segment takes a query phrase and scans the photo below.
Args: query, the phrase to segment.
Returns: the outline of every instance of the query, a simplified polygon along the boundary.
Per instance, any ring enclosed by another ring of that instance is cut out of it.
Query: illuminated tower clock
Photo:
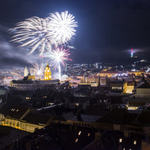
[[[47,65],[45,68],[44,76],[44,80],[51,80],[51,72],[48,62]]]

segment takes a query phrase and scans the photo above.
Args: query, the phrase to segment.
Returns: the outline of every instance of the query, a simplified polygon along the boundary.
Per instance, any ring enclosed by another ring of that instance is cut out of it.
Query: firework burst
[[[40,55],[42,55],[45,49],[45,46],[51,49],[51,45],[55,43],[51,37],[50,33],[49,19],[47,18],[43,19],[38,17],[32,17],[25,20],[26,21],[20,22],[18,23],[15,28],[11,29],[10,31],[16,35],[12,36],[12,40],[10,41],[17,43],[21,43],[21,47],[27,46],[31,48],[31,51],[28,53],[30,54],[34,52],[38,47],[40,51]]]
[[[76,30],[73,28],[77,27],[77,22],[75,22],[74,17],[72,14],[68,14],[68,11],[64,11],[66,12],[57,13],[59,12],[51,13],[49,17],[48,17],[50,21],[50,25],[52,29],[51,31],[52,31],[51,33],[53,38],[55,42],[56,43],[58,43],[55,46],[64,44],[71,40],[71,39],[75,34]]]
[[[8,30],[12,33],[16,35],[12,36],[12,40],[10,41],[21,44],[21,47],[27,46],[27,47],[31,48],[29,54],[33,53],[36,49],[39,49],[40,53],[40,55],[42,55],[46,47],[47,48],[50,50],[54,47],[56,48],[57,47],[60,45],[65,44],[74,36],[76,31],[74,28],[77,27],[77,22],[74,21],[74,16],[65,11],[66,12],[62,12],[59,14],[58,12],[50,14],[50,16],[44,19],[42,18],[37,17],[33,17],[29,18],[24,21],[18,23],[15,28]]]
[[[69,50],[68,48],[67,50],[62,47],[60,49],[59,47],[55,50],[54,50],[44,53],[43,56],[46,57],[50,58],[52,61],[51,62],[51,66],[55,66],[53,67],[56,68],[58,64],[58,63],[62,63],[64,67],[65,65],[65,61],[69,61],[68,60],[72,61],[73,60],[67,57],[70,55]]]
[[[39,66],[39,64],[35,62],[33,64],[32,62],[33,68],[32,69],[34,72],[35,77],[42,78],[43,77],[44,69],[44,64],[42,62]]]
[[[63,45],[60,49],[59,47],[55,50],[53,50],[43,54],[43,57],[47,57],[50,58],[51,62],[51,64],[49,65],[54,66],[55,70],[58,66],[59,74],[59,78],[61,81],[61,68],[60,64],[62,63],[64,67],[65,65],[65,61],[69,61],[68,60],[72,61],[73,60],[67,57],[70,55],[69,50],[68,48],[67,50],[63,48]]]

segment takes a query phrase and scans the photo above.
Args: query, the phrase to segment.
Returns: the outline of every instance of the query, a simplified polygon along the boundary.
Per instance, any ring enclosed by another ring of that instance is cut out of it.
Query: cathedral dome
[[[67,80],[68,76],[65,74],[61,76],[61,79],[62,81]]]

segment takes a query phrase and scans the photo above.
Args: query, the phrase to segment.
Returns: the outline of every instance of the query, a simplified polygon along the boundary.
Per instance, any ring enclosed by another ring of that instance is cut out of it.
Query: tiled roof
[[[89,122],[93,123],[99,119],[100,118],[102,117],[98,116],[86,115],[85,115],[81,114],[81,118],[80,121],[85,122]],[[76,117],[78,116],[75,116],[71,118],[68,120],[74,121],[78,121],[80,120]]]
[[[11,117],[14,118],[20,119],[28,109],[27,107],[19,106],[12,106],[6,114],[6,115]]]
[[[142,83],[144,84],[138,86],[137,88],[150,88],[150,84],[146,83]]]
[[[52,116],[40,114],[36,114],[30,113],[28,114],[22,119],[29,123],[36,124],[40,124],[38,123],[45,124],[46,124],[50,118],[51,120],[52,118]]]
[[[104,110],[103,107],[104,106],[93,106],[89,105],[91,106],[87,106],[85,110],[85,114],[88,115],[98,116],[102,116],[109,112],[108,110]]]
[[[145,136],[140,134],[132,133],[131,132],[129,137],[125,137],[123,132],[119,131],[103,131],[105,132],[103,136],[103,133],[100,139],[100,141],[95,141],[90,144],[85,148],[82,150],[114,150],[119,149],[119,146],[121,150],[125,149],[126,150],[137,150],[141,148],[141,141],[145,139]]]
[[[95,122],[100,123],[116,124],[122,124],[123,122],[123,121],[125,114],[127,111],[126,109],[116,109],[118,108],[114,109],[113,110],[109,112],[98,120]]]
[[[144,110],[146,111],[142,111],[140,115],[139,115],[137,119],[141,124],[146,125],[150,125],[150,111],[148,110]]]

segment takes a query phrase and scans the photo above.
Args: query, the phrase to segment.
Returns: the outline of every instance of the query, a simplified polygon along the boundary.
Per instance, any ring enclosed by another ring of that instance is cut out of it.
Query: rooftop
[[[11,116],[9,117],[20,119],[23,115],[28,109],[27,107],[19,106],[12,106],[6,114],[6,116]]]
[[[89,122],[93,123],[102,117],[98,116],[86,115],[81,114],[81,120],[79,120],[77,116],[75,116],[69,119],[69,120],[76,121]]]
[[[52,118],[52,116],[40,114],[28,113],[30,114],[28,114],[22,119],[29,123],[36,124],[40,124],[38,123],[45,124],[46,124],[50,118],[51,120]]]

